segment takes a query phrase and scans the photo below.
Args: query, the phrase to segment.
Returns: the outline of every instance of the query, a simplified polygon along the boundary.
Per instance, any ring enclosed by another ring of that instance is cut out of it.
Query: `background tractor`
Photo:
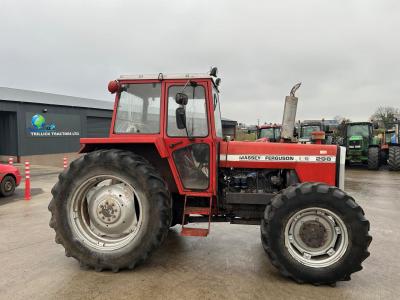
[[[391,129],[386,129],[383,135],[381,149],[381,154],[383,162],[388,164],[389,170],[396,171],[400,171],[400,137],[399,132],[400,122],[396,122],[398,123],[393,123],[389,125]]]
[[[312,137],[314,132],[325,132],[325,138],[322,142],[325,144],[335,144],[334,137],[334,133],[338,127],[338,123],[334,120],[327,120],[321,119],[323,120],[306,120],[300,123],[298,127],[298,139],[300,143],[312,143],[314,142]]]
[[[257,129],[257,141],[262,142],[280,142],[281,138],[281,125],[273,124],[263,124],[265,125],[258,126]]]
[[[369,224],[361,208],[352,197],[343,191],[345,150],[337,146],[227,141],[222,139],[219,90],[220,79],[216,78],[217,71],[214,67],[209,74],[191,74],[171,75],[163,74],[122,76],[109,84],[109,91],[116,94],[115,105],[109,138],[81,138],[83,155],[72,163],[60,176],[52,191],[53,198],[48,206],[52,216],[49,224],[56,232],[56,242],[64,246],[66,255],[76,258],[84,268],[90,267],[98,271],[132,269],[146,259],[165,239],[171,226],[180,225],[181,236],[205,237],[209,234],[211,221],[225,221],[234,224],[259,224],[261,229],[261,242],[273,265],[284,275],[297,281],[318,284],[332,284],[337,281],[350,279],[351,274],[362,269],[361,264],[369,255],[368,248],[370,243]],[[293,121],[292,125],[283,123],[288,132],[283,136],[288,139],[294,127],[294,117],[284,119]],[[192,222],[205,220],[206,227],[192,226]],[[297,100],[293,93],[286,100]]]
[[[374,129],[378,127],[371,122],[351,122],[346,124],[342,127],[343,133],[343,142],[347,149],[346,156],[346,162],[350,164],[357,163],[367,164],[369,170],[375,170],[379,169],[381,160],[380,145],[380,139],[374,135]]]

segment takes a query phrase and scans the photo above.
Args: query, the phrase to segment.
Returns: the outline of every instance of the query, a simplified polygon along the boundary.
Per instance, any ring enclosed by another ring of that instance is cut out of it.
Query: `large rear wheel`
[[[289,277],[301,283],[326,284],[332,284],[338,281],[349,280],[351,274],[362,269],[361,263],[369,256],[368,247],[371,241],[369,234],[369,222],[365,219],[363,211],[350,196],[337,188],[322,184],[305,183],[294,187],[290,187],[275,197],[267,207],[261,227],[261,235],[263,247],[269,256],[272,264],[285,276]]]
[[[66,255],[74,257],[85,267],[92,267],[99,271],[106,269],[116,271],[126,268],[132,269],[139,263],[145,260],[152,250],[159,246],[166,237],[171,220],[171,199],[166,185],[156,170],[143,158],[128,151],[116,150],[102,150],[89,153],[71,163],[70,168],[59,176],[59,181],[52,190],[53,198],[48,207],[52,214],[50,225],[56,232],[56,242],[64,246]]]
[[[392,171],[400,171],[400,146],[390,146],[389,149],[389,156],[388,161],[389,169]]]

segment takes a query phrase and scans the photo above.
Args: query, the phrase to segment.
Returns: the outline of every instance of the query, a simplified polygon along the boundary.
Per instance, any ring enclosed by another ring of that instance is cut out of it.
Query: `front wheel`
[[[365,219],[363,211],[351,197],[336,187],[315,183],[304,183],[297,186],[288,188],[274,198],[267,207],[261,227],[261,235],[263,247],[269,256],[272,264],[284,275],[301,283],[326,284],[332,284],[338,281],[349,280],[351,274],[362,269],[361,263],[369,256],[368,247],[371,241],[371,237],[368,233],[369,229],[369,222]]]
[[[116,271],[127,268],[131,269],[146,259],[151,252],[162,243],[166,236],[171,222],[171,199],[166,184],[156,170],[143,158],[128,151],[116,150],[101,150],[89,153],[72,162],[69,168],[59,176],[59,181],[52,190],[53,198],[49,206],[52,216],[49,224],[56,232],[56,242],[64,246],[66,255],[76,258],[82,266],[95,268],[98,272],[104,269]]]

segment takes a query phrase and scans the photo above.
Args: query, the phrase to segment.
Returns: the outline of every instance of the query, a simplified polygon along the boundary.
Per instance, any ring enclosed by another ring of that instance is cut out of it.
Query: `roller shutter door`
[[[91,138],[94,137],[108,137],[109,135],[109,131],[111,123],[111,118],[101,117],[87,117],[87,137]]]
[[[10,112],[0,111],[0,155],[12,155],[17,156],[18,154],[17,139],[18,141],[17,122],[17,116],[15,112]]]

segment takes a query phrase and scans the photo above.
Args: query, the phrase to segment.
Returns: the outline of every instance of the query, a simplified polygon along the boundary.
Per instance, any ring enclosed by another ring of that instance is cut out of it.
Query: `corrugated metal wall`
[[[111,118],[102,117],[98,117],[88,116],[87,119],[87,137],[91,138],[96,137],[108,137],[111,124]]]
[[[80,143],[79,139],[85,137],[108,137],[111,120],[112,110],[107,110],[56,105],[52,105],[5,101],[0,99],[0,155],[11,155],[20,156],[65,153],[77,152],[80,147]],[[47,124],[54,124],[56,129],[54,133],[67,132],[78,132],[80,135],[70,136],[41,136],[32,131],[32,117],[37,114],[42,115],[45,119]]]

